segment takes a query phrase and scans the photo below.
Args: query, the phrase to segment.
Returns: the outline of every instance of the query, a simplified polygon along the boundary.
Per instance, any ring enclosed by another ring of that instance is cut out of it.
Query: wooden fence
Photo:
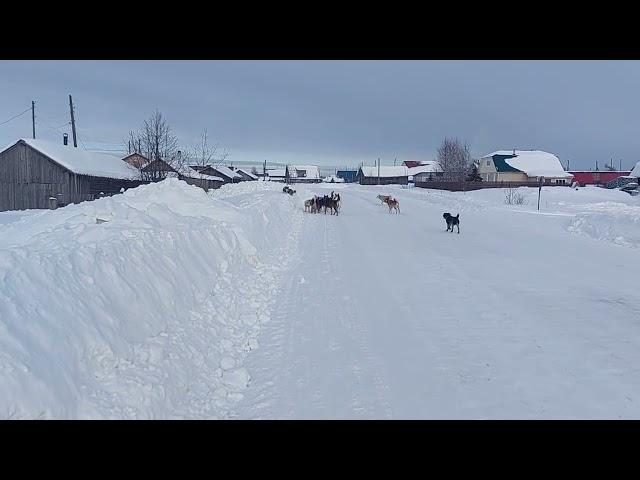
[[[415,182],[416,187],[431,189],[454,191],[470,191],[488,188],[501,188],[505,189],[509,188],[526,187],[538,187],[539,183],[536,181],[514,182],[500,182],[480,181],[476,182],[458,181],[425,181],[423,182]],[[553,183],[549,180],[546,180],[543,186],[550,186],[567,187],[567,184],[557,184]]]

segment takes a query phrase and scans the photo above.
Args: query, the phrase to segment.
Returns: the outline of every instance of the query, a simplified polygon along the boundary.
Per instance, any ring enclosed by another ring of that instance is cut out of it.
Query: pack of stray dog
[[[325,195],[321,197],[315,196],[311,199],[305,200],[304,207],[305,212],[315,213],[319,213],[322,208],[325,214],[328,208],[330,210],[330,214],[338,215],[341,200],[340,195],[332,191],[331,196]]]
[[[287,186],[285,184],[285,186],[282,191],[284,192],[282,193],[289,193],[287,194],[292,195],[296,193],[296,191],[291,189]]]

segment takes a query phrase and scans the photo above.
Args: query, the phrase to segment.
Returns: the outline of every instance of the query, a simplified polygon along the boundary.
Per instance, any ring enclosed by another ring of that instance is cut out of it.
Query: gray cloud
[[[479,156],[497,149],[536,148],[557,153],[564,162],[570,160],[572,168],[587,168],[614,158],[629,167],[640,159],[640,140],[636,132],[640,62],[634,61],[222,61],[20,61],[0,61],[0,122],[27,108],[33,98],[37,103],[39,138],[60,139],[68,110],[68,93],[74,96],[80,138],[85,146],[117,149],[129,130],[137,128],[156,107],[163,112],[185,145],[195,142],[202,128],[230,151],[232,160],[304,161],[335,165],[374,161],[378,157],[388,164],[395,159],[431,159],[444,136],[454,136],[469,141],[474,155]],[[3,145],[32,132],[28,114],[0,127]]]

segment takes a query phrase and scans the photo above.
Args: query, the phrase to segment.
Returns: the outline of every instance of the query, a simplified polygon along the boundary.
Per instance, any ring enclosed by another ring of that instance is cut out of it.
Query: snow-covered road
[[[224,187],[209,194],[174,178],[109,197],[51,211],[0,212],[0,418],[273,418],[277,419],[548,418],[640,418],[640,303],[637,295],[640,266],[640,198],[601,188],[544,188],[540,212],[536,211],[537,189],[521,189],[526,205],[506,206],[502,189],[457,193],[412,188],[339,185],[296,186],[298,193],[292,197],[270,182],[245,182]],[[338,189],[343,202],[340,216],[303,213],[303,199]],[[401,214],[390,214],[375,196],[392,193],[400,202]],[[446,232],[442,212],[460,213],[461,234]]]
[[[553,197],[575,193],[569,189],[550,189],[541,215],[530,207],[509,207],[500,204],[501,192],[487,191],[464,194],[407,189],[348,185],[339,187],[343,204],[340,216],[305,214],[297,248],[270,322],[262,328],[259,348],[245,362],[253,380],[235,411],[238,418],[640,418],[640,306],[636,300],[640,257],[636,250],[572,233],[567,228],[577,210]],[[400,201],[401,215],[390,214],[375,196],[389,191]],[[442,212],[460,213],[461,235],[446,233]],[[326,193],[326,184],[310,188],[311,192]]]

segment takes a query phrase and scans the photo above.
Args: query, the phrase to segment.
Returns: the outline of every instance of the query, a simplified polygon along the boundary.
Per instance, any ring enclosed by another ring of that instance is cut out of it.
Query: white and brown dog
[[[392,213],[392,210],[395,209],[397,214],[398,213],[400,212],[399,206],[399,202],[395,199],[394,199],[390,197],[386,201],[387,204],[389,208],[389,213]]]

